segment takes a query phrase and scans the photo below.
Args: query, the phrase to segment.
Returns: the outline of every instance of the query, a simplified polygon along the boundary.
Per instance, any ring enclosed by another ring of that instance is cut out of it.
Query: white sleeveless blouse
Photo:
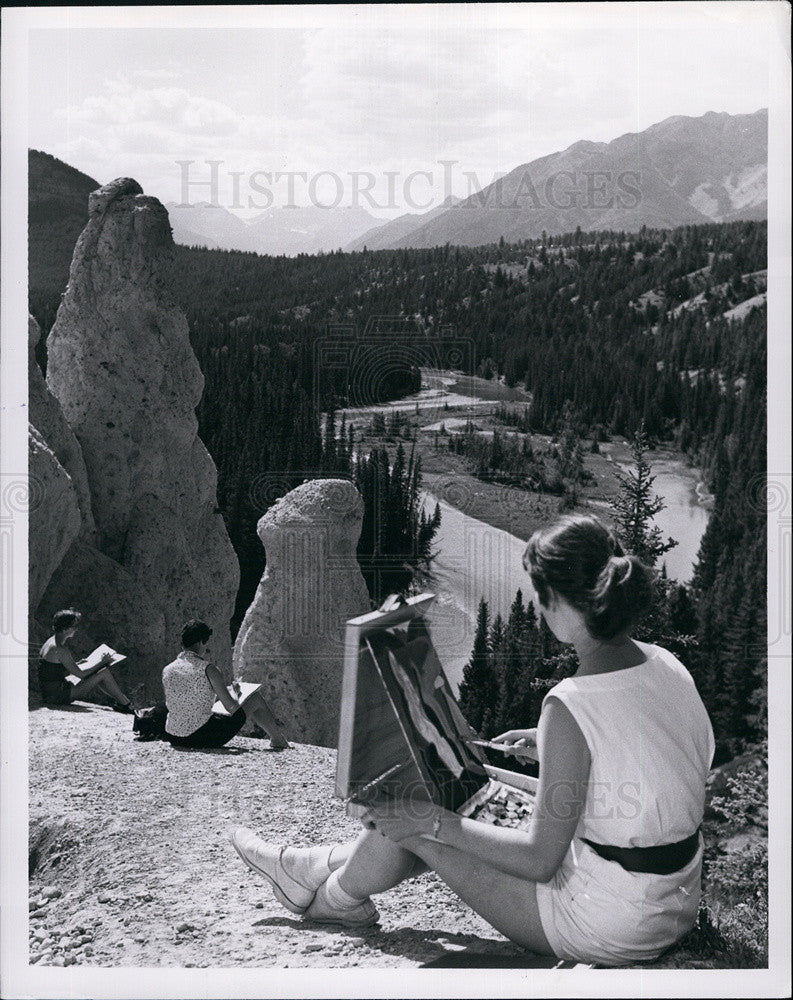
[[[660,647],[643,645],[649,658],[641,665],[613,672],[566,678],[548,692],[547,698],[556,697],[568,708],[586,738],[591,757],[591,768],[584,811],[574,836],[604,844],[625,847],[644,847],[677,842],[691,835],[702,822],[706,782],[715,747],[712,725],[690,674],[672,653]]]
[[[206,676],[205,669],[209,663],[190,650],[182,650],[177,658],[164,668],[162,678],[168,712],[166,723],[166,731],[171,735],[183,737],[191,735],[209,720],[216,697],[215,693]]]

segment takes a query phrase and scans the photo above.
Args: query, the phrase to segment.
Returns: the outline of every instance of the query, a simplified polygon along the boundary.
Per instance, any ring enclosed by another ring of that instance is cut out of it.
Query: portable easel
[[[432,644],[425,616],[436,595],[424,593],[408,599],[390,597],[380,609],[347,621],[335,793],[346,802],[349,815],[360,815],[375,797],[409,798],[413,803],[430,802],[461,812],[473,798],[481,802],[493,780],[532,793],[536,791],[537,779],[489,764],[477,743],[477,735],[464,718]]]

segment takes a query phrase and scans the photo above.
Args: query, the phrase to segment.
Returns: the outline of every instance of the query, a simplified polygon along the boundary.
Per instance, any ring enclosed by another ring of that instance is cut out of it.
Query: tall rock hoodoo
[[[35,610],[50,579],[82,529],[82,520],[76,491],[72,480],[46,441],[33,424],[29,424],[28,447],[29,578],[28,583],[28,614]]]
[[[157,694],[166,632],[164,615],[125,568],[96,549],[96,533],[86,469],[80,445],[66,420],[58,400],[49,392],[34,353],[41,331],[31,316],[29,320],[29,470],[28,500],[29,522],[29,585],[28,590],[30,661],[29,672],[30,705],[38,705],[37,648],[49,633],[52,613],[62,607],[75,606],[87,611],[79,652],[85,652],[104,639],[131,655],[129,660],[115,671],[124,685],[154,698]]]
[[[48,389],[43,375],[35,358],[35,349],[41,337],[41,330],[33,317],[29,315],[28,326],[28,390],[29,422],[38,432],[70,478],[80,512],[83,530],[92,535],[95,529],[86,469],[79,443],[69,425],[58,401]]]
[[[181,627],[190,616],[205,619],[214,629],[209,655],[220,668],[230,673],[231,653],[229,626],[239,580],[239,566],[216,501],[217,471],[197,432],[196,408],[203,389],[203,378],[189,341],[187,320],[169,292],[173,245],[167,212],[157,199],[145,196],[135,180],[119,179],[90,195],[89,220],[75,247],[69,283],[48,341],[47,387],[78,444],[78,455],[69,454],[67,467],[82,517],[82,531],[52,577],[36,614],[42,623],[55,608],[69,603],[83,609],[87,625],[129,655],[131,668],[153,693],[159,689],[159,671],[178,650]]]
[[[259,682],[276,716],[295,740],[333,747],[337,742],[344,646],[344,622],[371,609],[369,595],[355,555],[362,524],[363,502],[356,488],[349,481],[328,479],[305,482],[278,501],[258,522],[258,532],[266,551],[267,565],[254,599],[245,616],[234,648],[234,674],[237,679]]]

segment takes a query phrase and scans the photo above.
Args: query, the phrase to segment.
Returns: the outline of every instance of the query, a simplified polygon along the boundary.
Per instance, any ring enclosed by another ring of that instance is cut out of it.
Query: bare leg
[[[344,861],[339,874],[339,884],[347,893],[360,899],[389,890],[407,878],[427,870],[416,855],[394,843],[373,830],[365,830],[355,843],[336,848],[331,856],[331,867],[343,856]]]
[[[415,865],[417,857],[432,870],[468,905],[507,938],[537,954],[553,955],[553,951],[544,933],[538,911],[535,883],[503,873],[452,847],[422,838],[410,838],[409,850],[393,843],[374,831],[368,831],[363,834],[350,852],[338,876],[340,886],[351,895],[362,899],[374,893],[386,891],[404,879],[426,869]]]
[[[251,693],[247,698],[240,702],[241,706],[245,712],[247,718],[252,720],[262,727],[275,744],[286,745],[286,739],[280,725],[270,709],[260,690]]]
[[[122,704],[131,704],[129,698],[122,690],[109,670],[100,671],[101,681],[100,686],[111,696]]]
[[[109,695],[122,704],[129,704],[129,700],[117,683],[108,669],[105,668],[82,680],[75,685],[72,692],[72,700],[79,700],[86,694],[98,686],[104,689]]]

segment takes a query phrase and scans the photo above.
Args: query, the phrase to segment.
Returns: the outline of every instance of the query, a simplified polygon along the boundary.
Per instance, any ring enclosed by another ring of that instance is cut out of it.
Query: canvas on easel
[[[406,600],[391,598],[378,610],[347,622],[335,792],[348,803],[348,811],[355,814],[379,797],[433,803],[455,811],[489,796],[494,777],[510,783],[510,772],[490,767],[473,731],[462,714],[435,651],[425,617],[435,595],[425,593]],[[517,784],[526,787],[523,776],[516,774]]]

